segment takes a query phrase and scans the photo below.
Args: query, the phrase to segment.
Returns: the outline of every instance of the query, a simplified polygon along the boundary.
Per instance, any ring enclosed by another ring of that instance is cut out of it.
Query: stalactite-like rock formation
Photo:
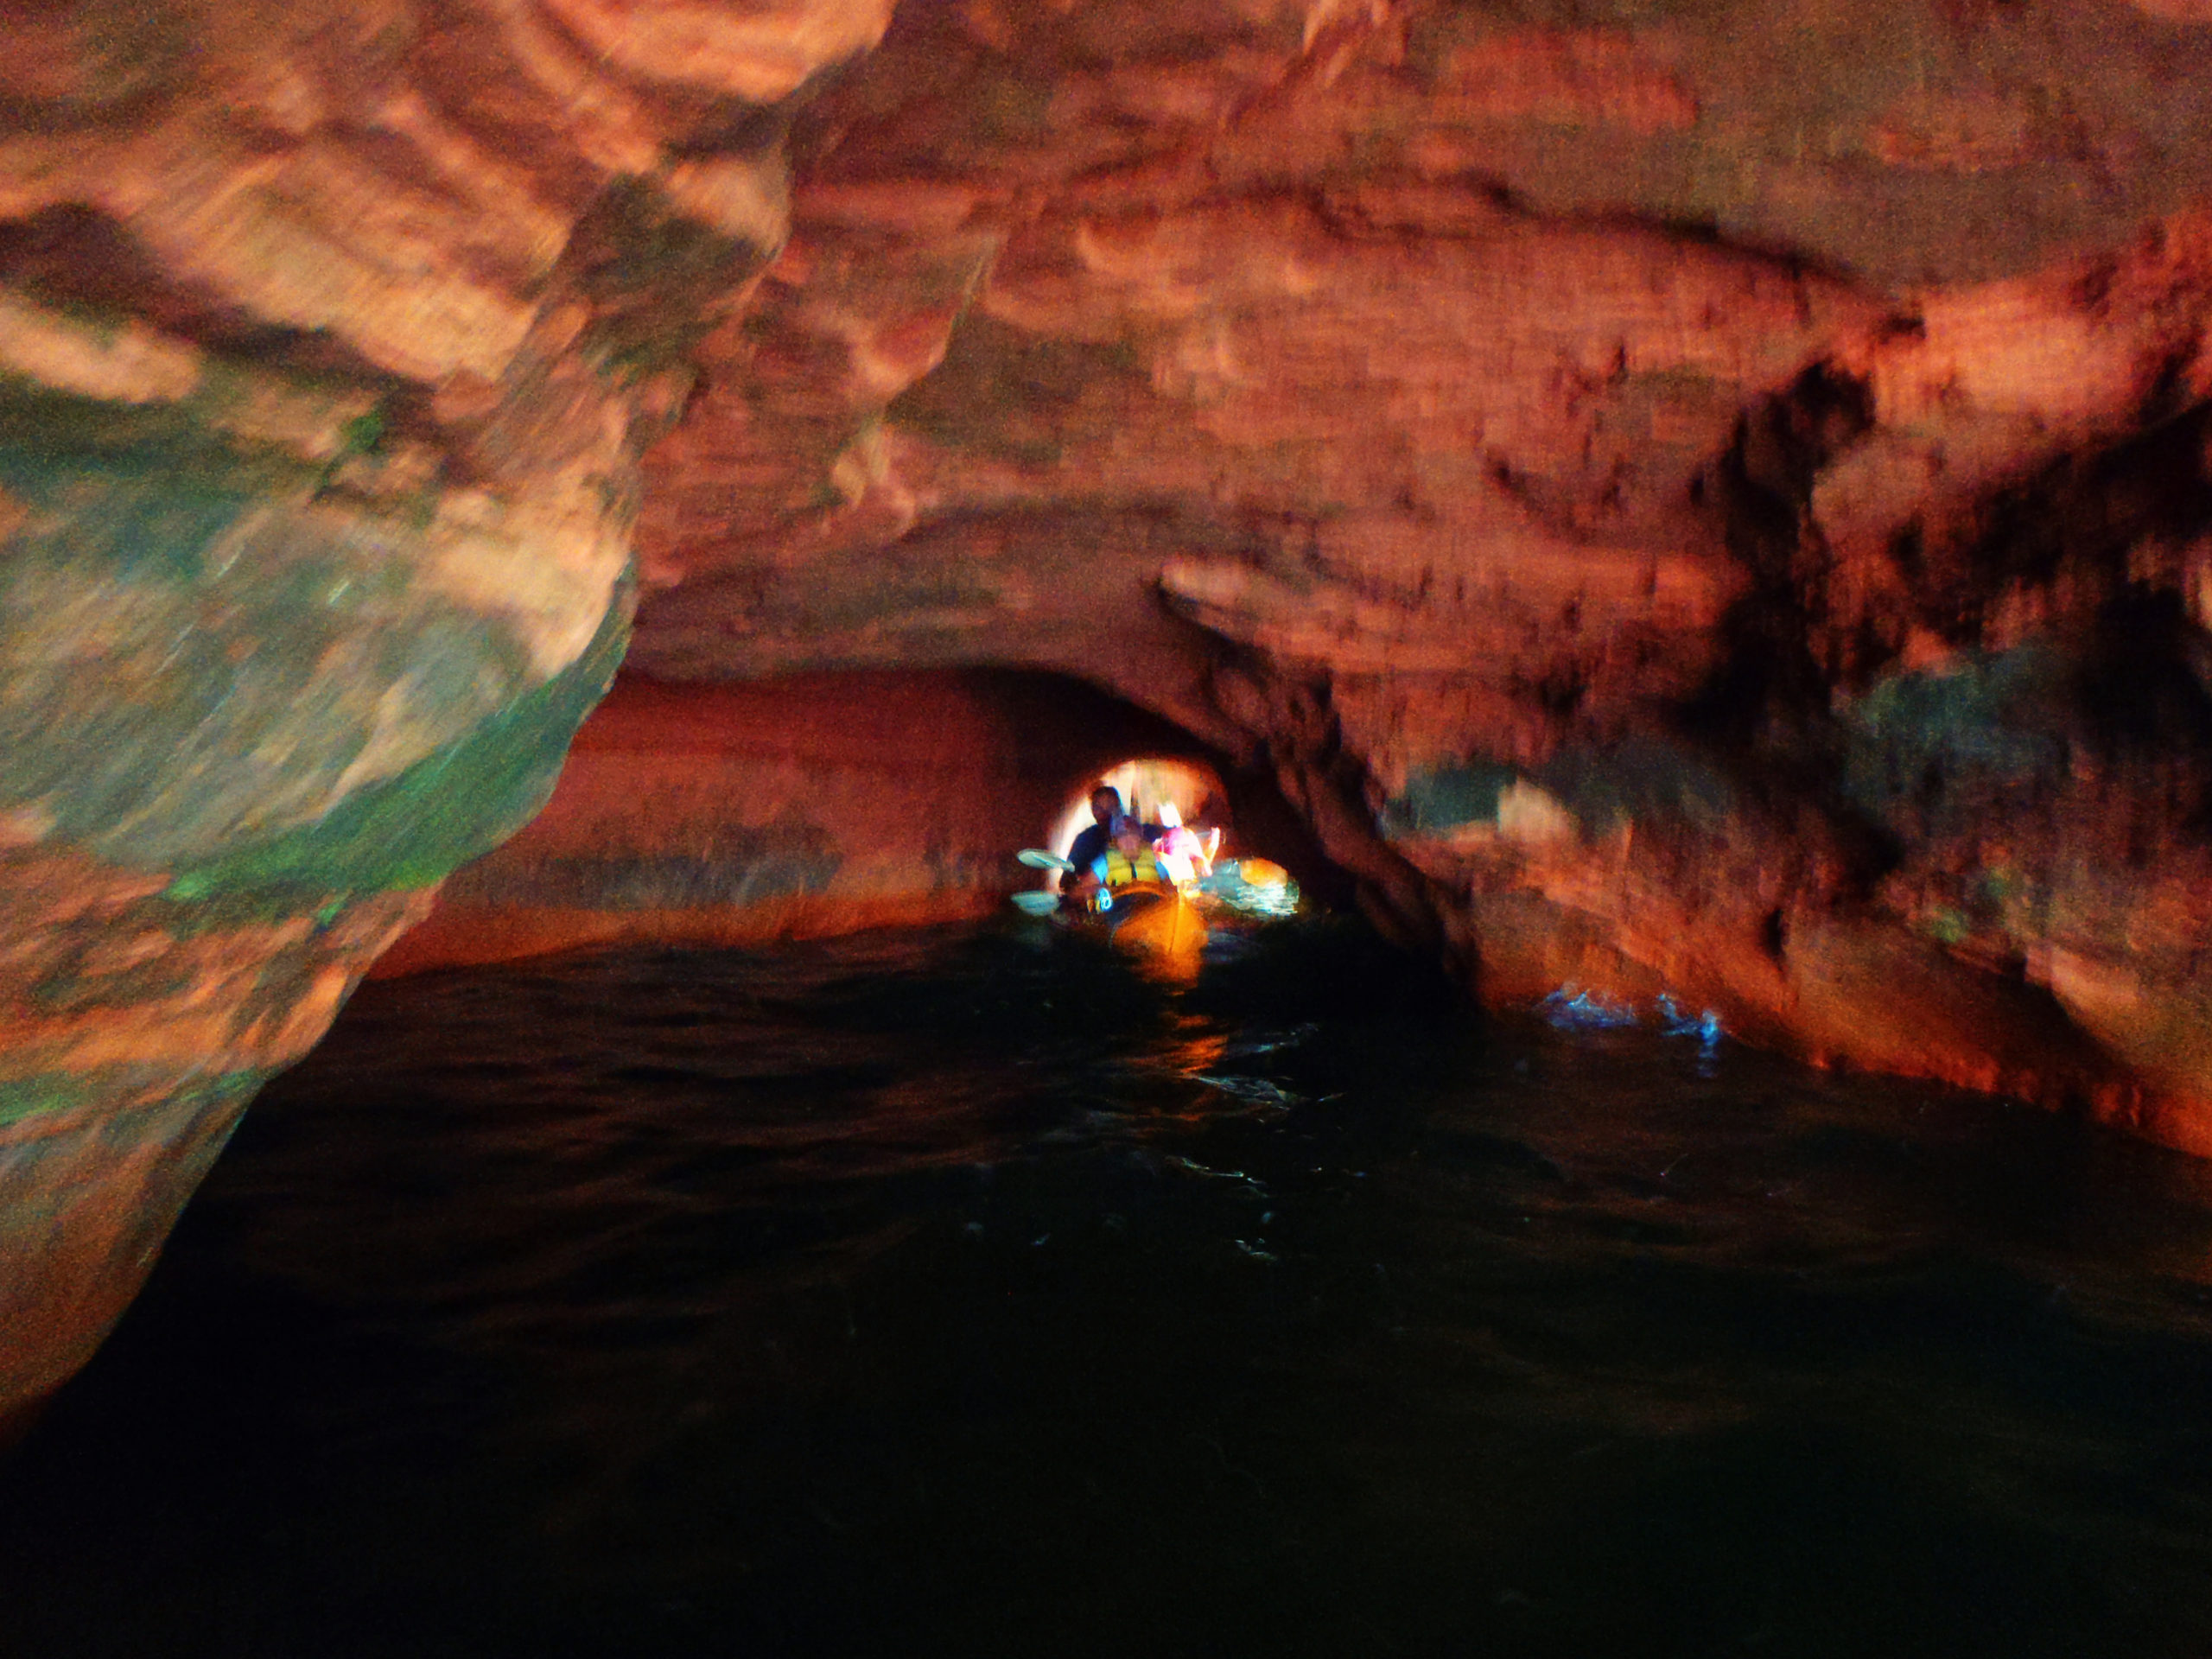
[[[1382,925],[1511,1002],[1560,982],[1701,998],[1745,1034],[1804,1053],[2075,1103],[2171,1144],[2212,1153],[2211,1009],[2212,472],[2212,16],[2183,0],[1918,0],[1876,10],[1818,0],[359,0],[302,11],[213,0],[0,6],[0,1408],[51,1387],[98,1340],[257,1079],[311,1045],[355,978],[453,871],[527,819],[622,653],[664,683],[994,668],[1076,677],[1171,721],[1228,766],[1268,772]],[[523,883],[567,816],[472,880],[479,908]]]

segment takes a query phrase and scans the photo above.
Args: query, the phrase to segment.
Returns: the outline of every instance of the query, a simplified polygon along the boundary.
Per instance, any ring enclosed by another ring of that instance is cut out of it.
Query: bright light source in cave
[[[1185,823],[1199,829],[1229,823],[1228,797],[1219,778],[1208,767],[1183,759],[1131,759],[1084,782],[1055,820],[1045,845],[1065,858],[1077,835],[1093,822],[1089,804],[1090,792],[1101,783],[1117,788],[1126,806],[1145,822],[1158,822],[1158,807],[1166,801],[1175,804]]]

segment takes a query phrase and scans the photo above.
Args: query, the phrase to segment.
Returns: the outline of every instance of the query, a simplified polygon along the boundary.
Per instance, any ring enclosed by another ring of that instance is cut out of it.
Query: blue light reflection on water
[[[2203,1166],[1997,1103],[1834,1078],[1656,1031],[1491,1027],[1352,936],[1317,925],[1245,943],[1183,996],[1141,984],[1104,954],[1017,928],[870,938],[753,954],[650,952],[371,988],[321,1052],[258,1104],[124,1329],[0,1484],[0,1650],[30,1654],[600,1655],[831,1653],[2197,1654],[2212,1635],[2212,1186]]]

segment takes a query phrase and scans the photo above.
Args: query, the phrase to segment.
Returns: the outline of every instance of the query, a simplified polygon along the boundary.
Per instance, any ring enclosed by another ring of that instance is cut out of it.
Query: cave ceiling
[[[1071,671],[1168,715],[1235,756],[1265,759],[1384,927],[1455,961],[1506,1002],[1576,977],[1633,995],[1694,983],[1743,1031],[1804,1053],[2075,1103],[2174,1144],[2212,1148],[2207,933],[2212,912],[2212,9],[2190,0],[1945,0],[1873,7],[1824,0],[1014,4],[902,4],[867,56],[827,72],[789,103],[790,238],[698,344],[682,420],[644,455],[635,667],[677,681],[861,665],[994,663]]]
[[[2205,395],[2212,37],[2172,3],[1688,3],[1003,5],[902,5],[877,48],[792,103],[791,238],[736,310],[702,341],[683,426],[648,454],[639,542],[646,591],[632,663],[677,677],[897,661],[1018,661],[1071,668],[1205,725],[1217,641],[1328,677],[1349,708],[1379,678],[1433,706],[1444,690],[1526,751],[1580,727],[1618,728],[1713,683],[1745,607],[1778,584],[1824,675],[1864,683],[1910,652],[1976,645],[2000,624],[1897,556],[1907,544],[1936,567],[1981,534],[1988,500]]]

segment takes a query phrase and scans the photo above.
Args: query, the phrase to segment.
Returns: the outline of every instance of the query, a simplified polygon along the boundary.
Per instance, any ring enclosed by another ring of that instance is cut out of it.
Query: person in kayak
[[[1116,827],[1128,819],[1121,795],[1116,787],[1102,782],[1094,787],[1089,801],[1095,822],[1077,835],[1067,855],[1078,878],[1113,846]],[[1140,824],[1140,834],[1147,842],[1161,832],[1160,825]]]
[[[1158,827],[1141,824],[1125,817],[1115,829],[1111,847],[1093,861],[1092,871],[1110,890],[1138,882],[1160,884],[1166,878],[1158,858],[1149,844],[1147,831]]]
[[[1111,892],[1135,884],[1164,885],[1165,874],[1159,860],[1147,842],[1144,826],[1124,816],[1116,824],[1111,844],[1078,874],[1077,894],[1087,904],[1095,904],[1101,891]]]
[[[1066,855],[1078,874],[1087,869],[1091,861],[1105,851],[1111,843],[1112,826],[1124,815],[1122,800],[1117,789],[1103,783],[1093,787],[1089,802],[1094,822],[1077,836]]]
[[[1211,875],[1213,855],[1219,843],[1220,833],[1217,828],[1205,840],[1182,823],[1179,810],[1172,801],[1160,805],[1160,833],[1152,844],[1160,868],[1178,887],[1185,887],[1203,875]]]

